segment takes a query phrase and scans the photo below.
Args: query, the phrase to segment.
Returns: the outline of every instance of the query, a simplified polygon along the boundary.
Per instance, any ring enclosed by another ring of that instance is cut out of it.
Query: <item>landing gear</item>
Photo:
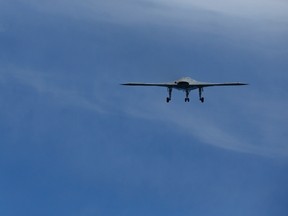
[[[167,88],[168,92],[168,98],[167,96],[166,101],[168,104],[171,100],[172,96],[172,87],[169,87]],[[198,88],[199,92],[199,99],[203,104],[204,102],[204,97],[202,97],[203,88],[201,87]],[[189,94],[191,89],[189,90],[190,89],[186,89],[184,90],[186,94],[185,98],[185,102],[190,102]]]
[[[169,103],[171,101],[172,93],[172,88],[168,88],[168,93],[170,95],[166,98],[166,102]]]
[[[189,102],[190,101],[189,96],[189,90],[186,90],[186,93],[185,102]]]
[[[199,88],[199,99],[203,104],[204,100],[204,97],[202,97],[203,88]]]

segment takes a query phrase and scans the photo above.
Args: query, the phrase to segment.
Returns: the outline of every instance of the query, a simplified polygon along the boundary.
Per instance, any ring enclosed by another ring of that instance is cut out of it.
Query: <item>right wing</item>
[[[198,82],[191,84],[188,86],[194,87],[194,86],[199,88],[203,87],[218,86],[234,86],[245,85],[249,85],[246,83],[236,82],[220,83],[207,83],[201,82]]]

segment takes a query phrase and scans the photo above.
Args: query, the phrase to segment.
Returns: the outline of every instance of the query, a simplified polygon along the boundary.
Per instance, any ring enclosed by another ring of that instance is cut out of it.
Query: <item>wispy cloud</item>
[[[124,109],[127,115],[139,118],[149,119],[153,121],[162,121],[174,127],[176,131],[181,131],[187,135],[197,139],[204,144],[208,144],[217,147],[229,150],[246,153],[267,156],[271,157],[288,156],[288,147],[284,141],[287,140],[287,130],[288,116],[286,111],[288,107],[287,103],[278,99],[269,102],[258,98],[262,96],[259,95],[255,98],[254,96],[235,102],[234,106],[228,102],[226,107],[216,114],[211,109],[203,107],[203,111],[197,104],[189,104],[188,106],[174,105],[157,102],[150,98],[137,105],[130,105]],[[148,107],[141,103],[149,104]],[[205,103],[204,106],[210,106]],[[231,112],[239,112],[232,114]],[[233,111],[228,110],[233,108]]]
[[[253,40],[253,43],[260,43],[265,38],[285,37],[287,31],[288,9],[288,3],[284,1],[261,0],[248,1],[230,0],[222,0],[218,1],[206,0],[203,1],[197,0],[190,1],[186,0],[175,1],[177,0],[125,0],[121,1],[111,0],[93,0],[73,1],[63,0],[59,1],[53,0],[44,0],[40,2],[35,0],[29,0],[30,6],[35,10],[52,15],[54,14],[67,17],[78,20],[85,20],[91,22],[100,22],[131,26],[140,25],[144,27],[149,26],[156,26],[159,28],[176,28],[175,31],[183,32],[187,35],[197,32],[211,33],[227,37],[232,36],[237,39],[235,45],[241,39]]]
[[[140,101],[135,104],[135,100],[131,103],[126,99],[122,109],[130,116],[134,116],[138,118],[146,118],[163,121],[173,125],[180,130],[186,131],[187,134],[195,137],[202,142],[222,148],[243,152],[272,156],[277,155],[288,155],[288,149],[282,140],[287,140],[286,124],[287,126],[287,103],[280,97],[268,102],[266,93],[255,93],[254,95],[237,105],[239,114],[242,114],[241,125],[242,128],[249,128],[250,133],[245,133],[245,131],[239,131],[235,125],[240,124],[236,116],[230,119],[230,117],[224,113],[229,111],[232,106],[225,107],[222,114],[217,116],[211,114],[207,115],[207,110],[195,109],[188,111],[187,107],[184,108],[180,105],[176,107],[168,106],[165,104],[159,105],[159,101],[153,101],[151,97]],[[80,19],[85,18],[110,20],[128,23],[150,22],[163,23],[163,20],[171,20],[181,26],[183,21],[189,22],[192,21],[196,23],[202,22],[202,19],[193,19],[200,14],[194,14],[190,12],[196,8],[206,10],[217,11],[221,13],[236,13],[239,6],[239,13],[243,10],[243,17],[248,12],[252,17],[254,12],[272,9],[268,14],[276,14],[283,15],[281,11],[287,9],[287,2],[266,0],[262,1],[232,1],[233,3],[224,0],[218,1],[215,3],[210,0],[202,1],[188,1],[182,0],[178,1],[174,0],[136,1],[127,0],[121,1],[97,1],[91,0],[75,1],[61,0],[63,1],[49,0],[40,1],[30,0],[29,3],[38,10],[67,15]],[[17,68],[10,68],[5,74],[1,73],[0,78],[2,81],[8,77],[15,79],[19,82],[32,87],[41,94],[45,94],[55,98],[58,102],[93,110],[100,113],[108,107],[113,107],[113,103],[106,103],[104,108],[101,102],[105,96],[101,95],[94,101],[81,95],[77,90],[65,88],[54,83],[49,75],[37,71],[25,70]],[[111,97],[118,97],[110,90],[108,90]],[[224,118],[227,123],[222,123]],[[251,118],[248,119],[247,112]],[[270,49],[267,53],[272,53]],[[149,103],[149,107],[145,106]]]
[[[208,0],[192,0],[194,1],[186,0],[167,0],[169,1],[163,0],[157,0],[165,4],[169,4],[180,7],[185,8],[192,8],[194,7],[217,12],[241,17],[257,18],[257,19],[261,18],[268,19],[281,19],[287,18],[287,14],[288,4],[286,1],[260,0],[254,0],[250,1],[244,0],[245,1],[235,0],[222,0],[218,1]]]
[[[245,1],[235,0],[222,0],[218,1],[208,0],[159,0],[126,0],[122,1],[108,0],[100,0],[96,1],[92,0],[74,1],[63,0],[59,1],[54,0],[50,1],[45,0],[40,2],[35,0],[30,0],[29,3],[37,8],[41,10],[52,11],[76,17],[100,18],[117,21],[134,22],[148,22],[152,20],[157,23],[159,21],[164,19],[188,21],[192,21],[197,15],[196,11],[208,11],[226,15],[260,19],[269,19],[285,21],[287,17],[288,2],[284,1],[262,0]]]
[[[13,67],[7,68],[1,68],[0,82],[5,83],[11,84],[14,80],[13,84],[18,83],[31,87],[40,94],[50,97],[54,99],[60,104],[76,106],[86,109],[94,111],[100,113],[105,113],[106,111],[97,103],[97,99],[94,101],[88,99],[83,96],[76,90],[71,90],[61,87],[53,82],[53,77],[48,74],[41,72],[33,70],[29,70],[21,69]]]

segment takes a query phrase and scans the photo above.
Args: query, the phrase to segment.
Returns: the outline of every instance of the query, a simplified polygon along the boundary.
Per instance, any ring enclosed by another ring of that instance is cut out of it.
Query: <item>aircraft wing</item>
[[[131,83],[125,83],[121,85],[132,86],[150,86],[165,87],[173,87],[178,85],[174,83],[138,83],[135,82]]]
[[[249,85],[245,83],[235,82],[219,83],[210,83],[199,82],[191,84],[188,86],[200,88],[214,86],[234,86],[245,85]]]
[[[234,82],[216,83],[200,82],[192,79],[188,77],[184,78],[182,78],[173,82],[165,83],[145,83],[135,82],[125,83],[121,85],[130,86],[149,86],[164,87],[168,88],[168,92],[169,94],[167,98],[166,99],[167,103],[171,100],[172,90],[174,88],[178,90],[181,90],[186,92],[185,102],[189,102],[189,91],[198,89],[199,91],[199,98],[202,103],[204,102],[204,97],[202,97],[203,88],[207,87],[218,86],[234,86],[247,85],[249,84],[238,82]]]

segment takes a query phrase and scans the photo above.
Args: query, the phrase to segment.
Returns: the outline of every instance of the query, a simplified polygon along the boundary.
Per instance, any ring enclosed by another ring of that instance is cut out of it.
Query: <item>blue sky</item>
[[[107,1],[97,0],[68,1],[2,0],[0,6],[0,214],[9,216],[20,215],[175,215],[288,215],[288,195],[287,97],[288,67],[288,4],[284,1],[261,0],[249,1],[215,1],[157,0],[149,1],[139,0]],[[199,102],[197,92],[191,92],[190,103],[184,103],[185,93],[174,91],[172,102],[166,105],[167,90],[160,88],[129,88],[118,84],[131,81],[158,82],[171,81],[187,75],[199,81],[219,82],[234,81],[249,82],[249,86],[204,89],[205,104]]]

